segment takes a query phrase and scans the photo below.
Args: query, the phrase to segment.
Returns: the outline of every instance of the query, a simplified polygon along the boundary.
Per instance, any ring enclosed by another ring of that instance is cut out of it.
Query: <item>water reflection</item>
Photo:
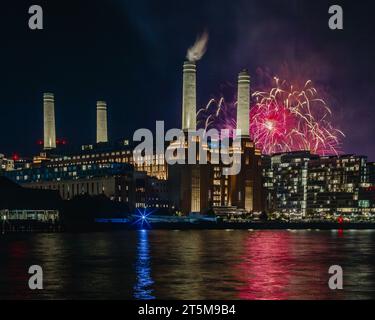
[[[103,233],[16,234],[0,236],[0,299],[160,299],[367,299],[375,297],[375,231],[358,230],[332,231],[303,230],[297,231],[238,230],[227,232],[220,230],[194,230],[177,232],[165,230],[146,230]],[[30,291],[27,285],[29,266],[33,264],[42,265],[44,273],[44,290]],[[328,286],[328,268],[335,264],[342,266],[344,273],[344,290],[330,290]]]
[[[237,288],[239,293],[237,298],[244,299],[289,299],[288,293],[285,289],[290,281],[290,268],[293,263],[291,255],[292,251],[291,242],[286,232],[271,233],[261,231],[255,234],[250,234],[246,239],[244,245],[244,255],[242,258],[242,262],[235,267],[238,276],[241,284]]]
[[[151,277],[151,273],[150,254],[149,249],[148,230],[139,230],[138,235],[137,254],[135,266],[136,278],[136,283],[134,287],[134,298],[138,299],[147,300],[156,298],[152,294],[153,291],[151,287],[154,282]]]
[[[373,234],[365,231],[346,231],[345,237],[342,230],[329,232],[301,230],[302,231],[259,231],[250,233],[243,243],[243,252],[239,258],[240,262],[233,266],[235,276],[238,281],[236,288],[238,292],[237,297],[241,299],[339,299],[367,298],[374,295],[374,274],[371,267],[374,260],[374,243]],[[329,275],[328,270],[330,266],[338,264],[344,269],[344,290],[330,290],[328,286]]]

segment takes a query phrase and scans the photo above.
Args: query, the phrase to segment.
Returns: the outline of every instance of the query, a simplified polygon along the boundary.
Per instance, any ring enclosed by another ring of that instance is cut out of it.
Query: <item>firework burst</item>
[[[332,113],[325,101],[318,96],[318,91],[313,86],[311,81],[307,81],[301,91],[286,82],[274,79],[275,86],[270,91],[257,91],[252,94],[252,104],[250,110],[250,135],[259,149],[265,154],[294,151],[307,150],[315,154],[323,155],[340,154],[341,138],[345,135],[331,124]],[[236,102],[226,102],[224,98],[211,99],[205,108],[200,109],[197,114],[198,124],[207,130],[213,128],[220,129],[236,129]]]
[[[209,101],[205,107],[201,109],[197,112],[197,120],[199,128],[203,128],[207,130],[214,128],[219,130],[226,129],[232,130],[236,128],[236,121],[235,116],[237,102],[226,102],[224,98],[222,97],[218,99],[213,98]]]

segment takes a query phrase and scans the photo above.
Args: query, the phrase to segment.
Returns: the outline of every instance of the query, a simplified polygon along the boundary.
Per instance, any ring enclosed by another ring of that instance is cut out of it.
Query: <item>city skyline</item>
[[[241,130],[240,139],[218,139],[217,129],[214,134],[208,130],[204,136],[199,133],[195,119],[196,114],[197,70],[195,60],[182,63],[183,85],[181,116],[183,129],[173,135],[178,140],[164,137],[164,129],[156,128],[156,153],[153,144],[153,133],[143,129],[135,134],[134,141],[144,141],[133,150],[134,144],[126,139],[117,144],[107,142],[107,105],[105,101],[97,101],[97,139],[95,144],[82,145],[80,149],[67,148],[56,140],[55,119],[55,101],[53,93],[43,93],[44,134],[43,151],[31,159],[0,159],[4,176],[26,188],[57,190],[63,200],[73,200],[82,196],[104,196],[113,201],[127,206],[127,211],[152,208],[187,216],[192,213],[206,214],[212,211],[219,217],[223,213],[227,220],[231,214],[245,216],[249,214],[255,219],[260,214],[271,214],[273,219],[310,220],[318,219],[340,221],[344,219],[361,221],[371,219],[374,211],[374,162],[368,162],[366,156],[337,155],[327,156],[301,150],[262,155],[252,139],[249,126],[251,81],[247,69],[238,73],[236,110],[239,116],[234,129]],[[231,163],[217,157],[219,153],[231,156]],[[199,142],[201,153],[191,153]],[[194,142],[191,150],[190,137],[192,133]],[[238,170],[230,171],[230,165],[235,165]],[[159,138],[164,142],[158,146]],[[170,145],[164,149],[168,140]]]
[[[110,0],[72,1],[18,0],[4,6],[0,26],[2,31],[0,93],[0,297],[4,300],[116,300],[135,317],[179,318],[183,315],[239,318],[254,311],[246,300],[358,300],[375,298],[375,159],[374,137],[375,65],[374,18],[375,2],[359,3],[348,0],[188,0]]]
[[[109,136],[111,141],[124,137],[131,137],[133,132],[140,127],[153,128],[155,120],[165,120],[168,127],[180,127],[181,89],[181,63],[186,51],[198,33],[205,29],[209,30],[210,36],[207,53],[199,63],[197,109],[203,107],[210,97],[220,94],[220,87],[228,82],[235,83],[236,73],[247,66],[255,85],[260,84],[259,67],[271,73],[299,78],[309,75],[321,87],[327,90],[339,126],[347,135],[343,142],[343,153],[368,155],[370,160],[374,160],[375,156],[371,141],[372,119],[371,109],[372,93],[369,89],[374,81],[369,60],[374,48],[370,41],[364,41],[368,35],[362,33],[368,26],[363,12],[359,12],[355,6],[346,5],[352,12],[352,16],[345,25],[347,31],[344,36],[328,29],[325,4],[302,4],[295,1],[285,5],[282,14],[267,10],[258,1],[242,2],[235,8],[224,1],[221,6],[212,12],[208,3],[199,7],[201,15],[191,20],[191,9],[184,13],[180,6],[165,2],[147,23],[133,16],[129,17],[131,10],[138,10],[144,3],[123,5],[108,25],[107,19],[95,38],[85,38],[86,33],[96,31],[78,24],[83,17],[102,18],[119,8],[121,3],[114,1],[101,12],[99,3],[94,2],[86,14],[81,4],[77,4],[71,22],[63,24],[61,19],[65,9],[57,4],[46,6],[45,29],[38,33],[33,33],[17,24],[14,35],[5,37],[4,57],[9,61],[4,70],[6,82],[1,84],[3,89],[2,104],[9,107],[1,108],[1,123],[0,134],[4,137],[1,152],[7,154],[18,153],[22,155],[35,154],[38,149],[37,143],[42,137],[43,133],[34,129],[42,124],[40,95],[44,92],[53,92],[56,97],[56,126],[59,138],[65,137],[71,145],[78,145],[95,141],[95,104],[98,99],[108,102]],[[168,8],[168,17],[174,17],[173,12],[179,13],[179,20],[171,19],[170,24],[178,30],[178,36],[158,20],[164,15],[164,8]],[[356,50],[344,50],[343,44],[358,37],[360,32],[362,40]],[[252,23],[241,23],[248,20],[240,14],[240,9],[251,7]],[[71,36],[69,41],[55,38],[56,32],[67,33]],[[27,48],[29,58],[24,61],[19,54]],[[6,9],[11,11],[22,10],[22,5],[18,4]],[[330,45],[318,54],[319,48],[328,41]],[[265,28],[264,23],[272,17],[274,21]],[[94,124],[85,126],[86,130],[81,130],[82,122]],[[307,67],[313,60],[318,67],[312,68]],[[220,19],[231,15],[237,19]],[[347,59],[357,63],[344,64]],[[21,64],[13,73],[15,63]],[[355,32],[351,25],[355,22],[357,27]],[[17,135],[9,133],[16,128]],[[145,74],[150,81],[143,81]],[[150,50],[144,49],[147,45],[151,46]],[[357,70],[364,70],[359,76]],[[114,35],[109,40],[107,34]],[[15,22],[9,21],[11,27]],[[269,41],[277,36],[277,40]]]

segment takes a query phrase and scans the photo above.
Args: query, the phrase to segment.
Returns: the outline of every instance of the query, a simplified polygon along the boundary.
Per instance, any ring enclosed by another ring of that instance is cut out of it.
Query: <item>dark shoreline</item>
[[[97,223],[84,226],[82,225],[75,227],[54,226],[43,224],[35,224],[26,228],[19,226],[15,226],[11,229],[5,230],[4,234],[15,233],[50,233],[71,232],[75,233],[84,232],[109,232],[119,230],[225,230],[311,230],[375,230],[375,223],[341,223],[343,224],[324,222],[312,222],[308,223],[294,222],[248,222],[244,223],[222,222],[215,223],[211,222],[189,223],[185,222],[171,223],[162,222],[156,223],[149,223],[149,225],[143,225],[128,223],[116,223],[108,222],[106,223]]]
[[[142,226],[133,224],[109,223],[105,223],[97,224],[88,230],[84,231],[103,231],[126,230],[224,230],[289,230],[351,230],[375,230],[375,223],[345,223],[341,224],[335,223],[299,223],[263,222],[233,223],[227,223],[223,222],[215,223],[211,222],[191,223],[181,222],[179,223],[150,223],[148,226],[144,225]],[[73,230],[65,230],[69,232]],[[81,230],[74,230],[79,232]]]
[[[226,230],[230,229],[237,230],[244,230],[248,229],[261,230],[270,230],[281,229],[279,230],[292,229],[300,230],[309,229],[334,230],[345,229],[356,229],[360,230],[371,229],[375,229],[375,223],[345,223],[341,224],[335,223],[291,223],[269,222],[259,222],[237,223],[228,223],[222,222],[218,223],[206,222],[201,223],[151,223],[149,228],[131,225],[127,226],[126,229],[154,229],[177,230],[175,229],[187,230],[191,229],[196,230]],[[108,227],[116,229],[119,228],[114,224],[110,224],[110,222]]]

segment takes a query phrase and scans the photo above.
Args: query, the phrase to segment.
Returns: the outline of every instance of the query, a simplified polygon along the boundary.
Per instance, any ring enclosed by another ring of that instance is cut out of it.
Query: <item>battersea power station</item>
[[[218,213],[226,212],[241,213],[259,212],[263,210],[262,201],[261,155],[254,145],[249,136],[250,76],[245,69],[238,75],[238,101],[237,124],[242,133],[240,147],[229,146],[228,152],[232,154],[237,153],[240,157],[240,173],[233,175],[223,175],[224,164],[210,162],[212,153],[217,151],[211,149],[211,144],[206,145],[208,162],[204,164],[183,164],[167,165],[164,153],[155,154],[147,161],[140,163],[133,152],[135,146],[134,142],[126,139],[113,143],[108,140],[107,105],[105,101],[97,101],[96,110],[96,143],[84,145],[79,148],[66,145],[64,141],[57,139],[55,124],[55,97],[53,93],[44,93],[43,98],[44,130],[43,149],[38,155],[28,159],[17,159],[10,170],[6,170],[5,175],[24,187],[58,190],[62,198],[68,200],[82,194],[96,195],[103,194],[114,201],[127,202],[131,209],[143,207],[159,207],[184,214],[195,213],[205,213],[211,209]],[[187,61],[183,64],[182,105],[182,129],[184,133],[196,130],[196,63]],[[187,154],[187,145],[182,144],[180,148],[185,148]]]
[[[155,208],[180,215],[199,214],[213,214],[230,218],[256,216],[264,211],[271,217],[283,217],[290,220],[313,219],[336,219],[341,216],[350,219],[373,219],[375,215],[375,163],[367,161],[367,156],[347,155],[325,156],[312,155],[308,150],[263,156],[249,136],[250,78],[248,70],[242,70],[238,75],[236,132],[240,132],[240,139],[231,138],[224,152],[236,162],[240,169],[236,174],[228,174],[228,164],[221,161],[213,161],[223,150],[219,138],[205,141],[198,135],[194,138],[204,150],[207,160],[204,164],[198,161],[170,164],[164,151],[145,155],[135,153],[135,142],[125,138],[114,142],[108,137],[107,111],[111,108],[105,101],[96,101],[96,142],[80,146],[70,146],[62,139],[57,138],[55,122],[55,97],[53,93],[43,93],[44,133],[41,153],[29,158],[10,157],[0,154],[0,174],[25,188],[56,190],[65,201],[84,195],[96,196],[104,195],[112,201],[127,204],[130,211],[140,208]],[[189,133],[197,131],[197,63],[189,60],[183,63],[181,130],[184,139],[177,138],[165,144],[164,148],[174,147],[178,155],[189,158]],[[195,160],[200,160],[201,153],[197,153]],[[138,161],[140,157],[148,161]]]

